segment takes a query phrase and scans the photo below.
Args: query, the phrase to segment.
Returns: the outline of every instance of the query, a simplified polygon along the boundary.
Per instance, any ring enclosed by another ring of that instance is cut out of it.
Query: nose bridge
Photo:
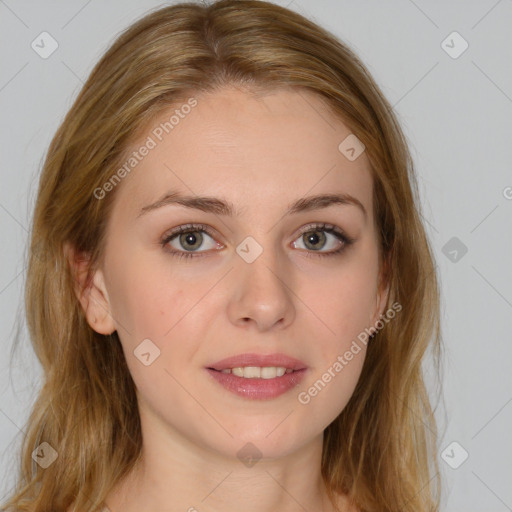
[[[229,315],[232,322],[236,324],[245,324],[251,321],[256,324],[259,330],[269,329],[278,322],[285,326],[294,319],[294,309],[290,287],[288,283],[291,277],[287,266],[280,253],[270,245],[271,236],[267,236],[265,244],[259,244],[253,237],[248,237],[237,246],[237,255],[233,277],[234,283],[229,308]]]

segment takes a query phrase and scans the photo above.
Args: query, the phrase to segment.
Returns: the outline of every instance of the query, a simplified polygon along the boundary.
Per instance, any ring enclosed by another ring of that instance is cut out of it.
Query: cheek
[[[316,281],[310,279],[304,284],[301,297],[315,314],[316,334],[314,329],[309,330],[315,341],[315,364],[307,383],[299,390],[303,393],[298,398],[299,403],[311,414],[323,419],[326,425],[335,419],[347,404],[360,377],[366,354],[367,330],[370,326],[370,320],[375,304],[377,290],[378,262],[376,248],[367,247],[342,261],[338,266],[330,268],[330,273],[318,277]],[[318,292],[321,285],[322,293]]]
[[[169,332],[178,321],[192,306],[193,298],[201,292],[201,286],[191,281],[184,282],[183,278],[177,277],[172,274],[171,269],[142,260],[133,257],[132,261],[126,260],[123,264],[111,265],[109,275],[109,296],[112,313],[126,339],[127,335],[135,343],[145,338],[160,340]]]
[[[377,292],[378,262],[371,252],[365,255],[361,252],[355,253],[335,267],[331,268],[329,274],[325,273],[318,280],[310,279],[304,282],[300,296],[305,305],[309,307],[315,314],[319,337],[324,340],[323,347],[324,354],[332,358],[333,351],[338,352],[345,349],[366,328],[370,328],[370,322],[376,302]]]
[[[317,428],[325,429],[329,424],[333,422],[344,409],[349,401],[359,380],[365,357],[366,347],[361,344],[354,346],[348,344],[344,349],[332,354],[327,363],[320,369],[314,371],[309,381],[297,392],[297,401],[302,413],[309,418],[314,418],[317,423]]]
[[[111,272],[113,294],[110,300],[117,324],[121,327],[118,330],[129,369],[135,382],[150,395],[155,390],[172,388],[176,394],[180,392],[179,386],[167,372],[177,376],[193,363],[205,337],[205,330],[212,321],[206,317],[215,313],[209,308],[205,295],[215,282],[211,279],[192,279],[188,276],[179,275],[168,265],[134,260],[124,268],[119,266]],[[149,353],[150,366],[145,366],[138,355]]]

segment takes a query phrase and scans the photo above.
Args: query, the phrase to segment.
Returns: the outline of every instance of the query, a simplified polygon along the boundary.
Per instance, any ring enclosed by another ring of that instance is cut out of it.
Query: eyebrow
[[[179,192],[169,192],[155,202],[142,208],[137,217],[139,217],[147,213],[168,205],[179,205],[187,208],[194,209],[209,213],[228,216],[240,216],[239,212],[231,202],[218,198],[207,196],[188,196],[184,195]],[[349,205],[356,206],[364,214],[365,220],[367,217],[367,212],[361,201],[349,194],[343,193],[341,194],[320,194],[299,199],[289,205],[285,215],[295,214],[315,210],[323,209],[333,205]]]

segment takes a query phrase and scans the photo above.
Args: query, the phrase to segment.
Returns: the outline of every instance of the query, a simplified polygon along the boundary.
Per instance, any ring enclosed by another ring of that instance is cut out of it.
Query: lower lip
[[[251,379],[236,376],[231,373],[225,373],[207,368],[208,373],[220,384],[229,391],[239,396],[246,398],[263,400],[275,398],[289,391],[298,385],[303,379],[307,369],[299,370],[270,379],[255,378]]]

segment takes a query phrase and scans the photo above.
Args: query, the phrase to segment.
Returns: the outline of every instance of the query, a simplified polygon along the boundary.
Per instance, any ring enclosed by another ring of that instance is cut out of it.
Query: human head
[[[107,223],[122,183],[98,200],[98,192],[119,168],[130,146],[158,115],[197,93],[210,93],[230,84],[267,92],[288,86],[317,95],[364,145],[373,180],[373,213],[378,235],[382,282],[389,287],[388,305],[400,303],[404,310],[369,343],[362,373],[352,398],[337,419],[326,429],[322,470],[330,488],[350,491],[361,504],[370,508],[376,495],[389,510],[410,498],[409,509],[427,509],[415,485],[426,475],[427,434],[413,412],[430,411],[421,376],[421,359],[432,333],[436,332],[437,291],[432,257],[419,216],[416,187],[406,143],[390,107],[361,63],[347,47],[303,17],[269,3],[245,1],[223,1],[207,6],[184,4],[167,7],[148,15],[125,32],[98,63],[53,140],[43,169],[32,229],[32,251],[27,280],[27,314],[32,338],[47,378],[39,411],[27,441],[34,443],[40,434],[61,446],[65,440],[67,458],[86,461],[79,439],[99,454],[97,459],[108,466],[94,470],[96,475],[110,473],[109,481],[120,476],[135,461],[140,449],[140,427],[136,420],[135,390],[116,333],[107,341],[89,326],[76,293],[76,279],[65,248],[72,245],[78,256],[84,255],[84,271],[93,270],[101,260]],[[73,408],[75,421],[61,438],[55,423],[41,421],[51,399]],[[79,418],[100,418],[111,444],[101,448]],[[79,474],[57,466],[37,478],[44,482],[57,477],[69,482],[60,493],[68,492]],[[405,406],[413,396],[418,405],[409,412]],[[106,452],[116,446],[118,454],[108,459]],[[87,401],[91,409],[78,414]],[[415,466],[409,480],[403,475]],[[105,372],[112,376],[107,386]],[[116,438],[119,429],[127,435]],[[94,489],[85,487],[84,495]]]

